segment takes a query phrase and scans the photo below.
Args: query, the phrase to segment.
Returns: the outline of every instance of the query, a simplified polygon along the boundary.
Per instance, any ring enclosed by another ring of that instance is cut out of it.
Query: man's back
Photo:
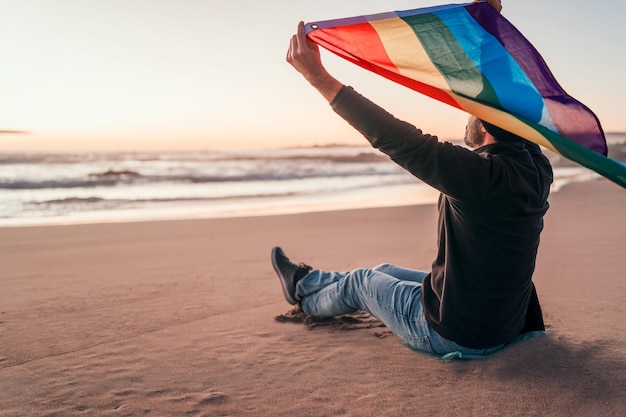
[[[427,320],[438,333],[465,346],[476,348],[486,347],[508,342],[523,330],[543,330],[543,323],[532,280],[544,215],[548,207],[547,199],[552,176],[551,168],[545,157],[531,145],[511,143],[496,143],[476,150],[484,159],[489,178],[479,178],[468,172],[474,183],[481,184],[482,191],[472,189],[473,195],[462,194],[454,197],[442,195],[439,202],[439,234],[438,253],[432,267],[432,274],[424,280],[422,295]],[[531,316],[527,314],[532,303]]]

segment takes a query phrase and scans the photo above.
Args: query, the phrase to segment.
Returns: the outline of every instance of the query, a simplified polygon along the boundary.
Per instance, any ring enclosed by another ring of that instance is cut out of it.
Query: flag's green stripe
[[[452,91],[460,95],[497,107],[502,107],[492,86],[481,72],[467,56],[455,37],[439,17],[431,13],[401,17],[413,30],[416,36],[420,41],[432,62],[445,78]]]
[[[534,128],[548,139],[551,144],[555,147],[560,154],[569,159],[575,161],[626,188],[626,165],[591,150],[584,146],[569,140],[550,130],[542,126],[535,123],[528,123]]]

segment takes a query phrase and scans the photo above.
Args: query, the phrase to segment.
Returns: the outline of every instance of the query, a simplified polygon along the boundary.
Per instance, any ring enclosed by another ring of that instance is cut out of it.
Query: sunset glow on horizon
[[[23,0],[5,4],[0,19],[0,50],[4,58],[0,90],[0,150],[242,149],[337,144],[365,144],[364,139],[331,110],[322,97],[284,61],[288,43],[299,20],[312,21],[443,4],[438,2],[397,0],[383,4],[372,0],[336,2],[329,0],[294,4],[285,0],[271,0],[244,6],[236,2],[152,0],[123,1],[73,0]],[[622,23],[626,15],[626,4],[603,1],[594,2],[577,1],[529,2],[503,2],[503,14],[535,45],[564,89],[598,115],[605,132],[626,131],[626,120],[622,113],[626,91],[626,32]],[[324,62],[332,74],[400,118],[443,140],[460,139],[468,117],[462,112],[415,93],[322,51]]]

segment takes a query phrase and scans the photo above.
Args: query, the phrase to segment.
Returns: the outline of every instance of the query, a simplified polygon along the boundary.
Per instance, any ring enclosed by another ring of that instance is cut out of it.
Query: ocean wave
[[[78,188],[91,188],[101,186],[114,186],[119,182],[115,179],[104,178],[97,180],[72,179],[54,180],[30,181],[23,181],[19,180],[15,181],[6,181],[0,182],[0,190],[31,190],[52,189],[59,188],[63,189]]]
[[[138,172],[130,170],[116,170],[110,169],[106,171],[99,173],[92,173],[88,174],[88,178],[101,178],[122,179],[137,178],[141,176]]]
[[[74,197],[67,197],[69,198],[55,199],[43,201],[35,201],[29,204],[39,205],[70,204],[89,204],[100,203],[108,200],[100,197],[88,197],[84,198]]]
[[[389,159],[376,150],[369,147],[357,146],[344,146],[332,148],[299,148],[245,151],[241,150],[236,151],[216,150],[186,151],[105,151],[79,152],[40,152],[36,151],[20,152],[10,151],[0,152],[0,165],[17,164],[77,164],[101,162],[125,162],[132,161],[144,163],[159,162],[180,162],[245,161],[255,160],[266,161],[275,161],[288,159],[301,160],[319,160],[334,161],[344,163],[357,162],[383,162]]]
[[[76,206],[99,205],[107,205],[117,207],[123,207],[126,205],[149,204],[156,203],[178,203],[201,202],[219,201],[236,199],[239,200],[263,198],[282,197],[291,197],[297,193],[291,192],[281,192],[279,193],[262,193],[254,195],[243,195],[210,197],[187,197],[165,198],[150,198],[128,199],[107,199],[99,197],[87,197],[83,198],[77,197],[72,197],[39,201],[32,201],[25,204],[25,206]]]
[[[23,180],[0,180],[0,190],[27,190],[111,187],[122,185],[173,184],[207,184],[228,183],[289,181],[309,179],[336,178],[345,178],[369,176],[383,177],[408,176],[404,171],[398,170],[381,171],[365,167],[364,169],[332,172],[319,170],[305,169],[299,172],[280,170],[261,172],[254,172],[238,174],[229,174],[209,175],[196,173],[187,175],[174,174],[170,175],[143,175],[136,171],[124,170],[110,170],[99,173],[89,173],[86,178],[72,178],[66,179],[33,181]]]
[[[177,182],[188,182],[197,184],[202,183],[224,183],[247,182],[280,181],[286,181],[310,179],[319,179],[326,178],[330,179],[337,178],[346,178],[368,176],[386,177],[391,176],[405,175],[404,171],[386,171],[362,170],[346,172],[336,172],[314,171],[306,170],[302,172],[269,172],[253,173],[242,175],[221,175],[217,176],[211,175],[201,175],[182,177],[169,177]]]
[[[228,155],[215,156],[214,161],[223,162],[231,161],[235,162],[240,161],[260,161],[266,163],[270,163],[276,161],[292,161],[296,162],[301,161],[313,162],[320,161],[320,162],[351,163],[385,163],[390,161],[389,157],[377,152],[360,152],[356,154],[335,154],[331,153],[311,154],[268,155]]]

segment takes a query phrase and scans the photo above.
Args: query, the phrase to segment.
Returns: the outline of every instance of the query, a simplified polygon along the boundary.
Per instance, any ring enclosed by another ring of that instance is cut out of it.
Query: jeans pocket
[[[412,349],[422,352],[430,353],[434,353],[431,345],[429,336],[404,336],[404,340],[407,346]]]

